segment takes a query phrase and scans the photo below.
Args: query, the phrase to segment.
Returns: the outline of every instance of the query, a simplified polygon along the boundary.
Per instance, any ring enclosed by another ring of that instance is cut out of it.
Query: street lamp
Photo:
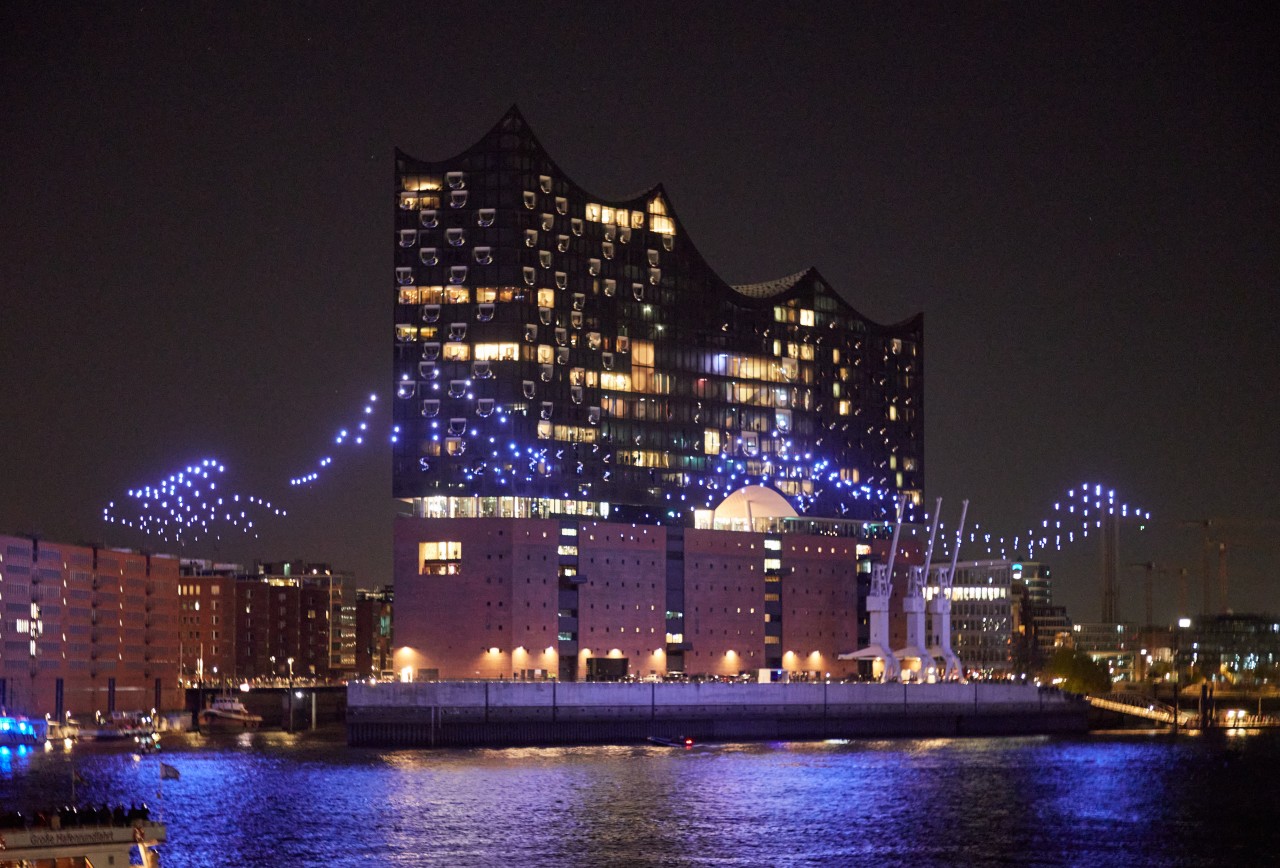
[[[1173,724],[1172,732],[1175,737],[1178,733],[1180,705],[1180,685],[1181,631],[1191,626],[1191,618],[1180,617],[1177,621],[1177,627],[1174,632],[1175,643],[1173,664],[1174,670],[1174,701]]]
[[[294,657],[287,657],[288,671],[288,714],[289,718],[287,731],[292,732],[293,724],[293,702],[292,687],[293,669]]]

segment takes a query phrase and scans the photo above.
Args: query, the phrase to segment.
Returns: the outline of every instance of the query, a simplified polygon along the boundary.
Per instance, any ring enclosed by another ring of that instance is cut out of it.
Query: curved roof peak
[[[815,271],[812,266],[799,272],[769,281],[738,285],[733,285],[732,288],[741,295],[754,298],[768,298],[780,295],[790,290]]]

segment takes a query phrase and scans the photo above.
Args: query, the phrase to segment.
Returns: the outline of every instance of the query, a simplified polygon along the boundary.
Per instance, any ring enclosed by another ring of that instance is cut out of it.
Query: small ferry
[[[67,866],[73,868],[114,865],[118,866],[141,865],[147,868],[160,868],[159,855],[154,848],[166,841],[166,826],[148,819],[135,819],[129,822],[108,821],[78,817],[66,823],[61,818],[69,813],[65,810],[47,815],[38,815],[30,821],[12,813],[0,821],[0,866]]]
[[[649,736],[647,740],[650,742],[661,746],[691,748],[694,744],[694,739],[686,736],[671,738],[660,736]]]
[[[215,697],[211,706],[200,711],[197,719],[200,732],[240,732],[259,729],[264,718],[248,711],[242,702],[229,695]]]
[[[79,727],[79,738],[88,741],[122,741],[127,740],[136,742],[155,738],[155,726],[152,718],[139,712],[129,713],[116,712],[105,718],[99,714],[93,725]]]

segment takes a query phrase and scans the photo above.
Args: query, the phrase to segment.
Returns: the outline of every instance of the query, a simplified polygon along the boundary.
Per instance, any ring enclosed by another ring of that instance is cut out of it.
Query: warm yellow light
[[[399,670],[400,681],[404,683],[410,683],[413,679],[413,671],[411,666],[405,666]]]
[[[500,653],[500,649],[497,647],[490,647],[487,652],[492,655],[496,655]]]
[[[663,648],[658,648],[653,651],[653,656],[661,656],[665,653]]]
[[[544,655],[552,655],[555,653],[555,649],[551,646],[549,646],[544,649]]]
[[[612,658],[621,658],[622,654],[621,650],[617,648],[613,648],[608,652],[608,656]]]
[[[733,650],[727,650],[725,656],[728,657],[736,657],[736,652]]]

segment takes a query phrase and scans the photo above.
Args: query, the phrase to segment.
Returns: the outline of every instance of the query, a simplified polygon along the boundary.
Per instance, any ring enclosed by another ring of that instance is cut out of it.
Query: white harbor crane
[[[884,682],[897,681],[901,673],[897,657],[889,650],[889,605],[892,589],[892,573],[907,499],[905,494],[899,498],[892,542],[887,564],[874,564],[872,568],[870,589],[866,602],[869,624],[869,643],[867,647],[853,652],[838,655],[838,659],[879,660],[883,667],[881,678]]]
[[[937,592],[930,603],[933,619],[936,644],[929,648],[930,652],[944,663],[943,679],[948,680],[957,680],[963,678],[963,666],[951,646],[951,597],[958,554],[962,539],[969,501],[967,499],[962,502],[962,512],[952,552],[950,566],[933,568],[932,572],[937,585]]]
[[[928,646],[926,623],[926,590],[928,582],[929,566],[938,527],[942,498],[937,498],[927,547],[922,566],[910,566],[908,574],[908,582],[902,603],[906,621],[906,645],[894,652],[906,677],[911,670],[906,665],[908,660],[914,659],[919,662],[915,677],[920,681],[937,680],[937,663],[932,654],[925,650]]]

